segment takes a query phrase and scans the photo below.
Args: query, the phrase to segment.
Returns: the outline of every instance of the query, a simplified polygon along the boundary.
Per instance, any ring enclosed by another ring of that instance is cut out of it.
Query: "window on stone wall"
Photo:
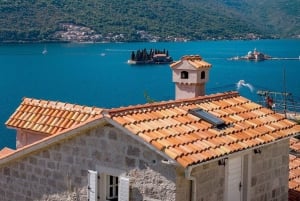
[[[107,175],[106,186],[107,184],[106,189],[106,199],[110,201],[118,201],[118,177],[113,176],[109,175]]]
[[[205,79],[205,71],[202,71],[201,74],[201,79]]]
[[[182,71],[181,74],[181,79],[188,79],[189,76],[187,71]]]
[[[104,173],[100,174],[96,171],[89,170],[88,173],[88,201],[129,201],[129,178],[121,176],[115,176],[107,174]]]

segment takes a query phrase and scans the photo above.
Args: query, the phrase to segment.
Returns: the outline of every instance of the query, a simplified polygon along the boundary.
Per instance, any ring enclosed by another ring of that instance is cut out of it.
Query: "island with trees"
[[[143,49],[143,50],[132,51],[130,59],[128,60],[128,64],[169,64],[173,62],[173,60],[171,56],[169,56],[169,54],[168,50],[162,49],[164,50],[150,49],[148,52],[147,49]]]

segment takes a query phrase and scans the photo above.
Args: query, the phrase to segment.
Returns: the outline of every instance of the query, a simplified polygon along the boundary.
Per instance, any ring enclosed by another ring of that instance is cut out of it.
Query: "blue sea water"
[[[6,146],[15,149],[15,130],[6,128],[5,122],[18,107],[24,97],[73,103],[83,105],[109,108],[146,103],[145,93],[155,100],[160,101],[174,99],[174,86],[169,65],[141,66],[133,66],[126,63],[132,51],[139,49],[167,49],[174,60],[179,60],[182,56],[199,54],[212,65],[209,82],[206,89],[207,94],[221,92],[229,90],[236,90],[236,83],[241,79],[255,87],[253,93],[246,87],[239,89],[240,94],[254,101],[257,101],[256,90],[263,89],[278,91],[283,91],[284,87],[296,97],[300,97],[300,60],[270,60],[261,62],[233,61],[227,59],[231,57],[244,55],[254,48],[274,57],[298,58],[300,54],[300,40],[257,40],[255,41],[206,41],[179,43],[110,43],[88,44],[61,43],[41,44],[18,44],[0,45],[0,89],[2,95],[0,99],[0,149]],[[43,48],[47,48],[47,54],[42,54]]]

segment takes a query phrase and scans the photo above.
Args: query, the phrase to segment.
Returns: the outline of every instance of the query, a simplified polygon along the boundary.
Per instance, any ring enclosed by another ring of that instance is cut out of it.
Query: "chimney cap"
[[[201,61],[202,59],[203,58],[199,55],[186,55],[182,56],[181,60],[193,60],[191,61],[197,60]]]
[[[184,55],[186,56],[182,56],[181,60],[178,61],[171,64],[170,67],[174,69],[174,68],[178,68],[180,66],[185,62],[187,62],[192,66],[197,69],[208,68],[210,68],[212,65],[204,60],[202,58],[200,55]]]

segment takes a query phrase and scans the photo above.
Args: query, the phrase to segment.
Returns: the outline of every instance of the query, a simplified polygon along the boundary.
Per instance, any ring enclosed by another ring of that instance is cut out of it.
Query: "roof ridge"
[[[200,55],[185,55],[183,56],[182,56],[180,60],[171,64],[170,67],[173,68],[184,61],[188,62],[191,65],[197,68],[203,67],[204,68],[210,68],[212,65],[204,60],[203,59]]]
[[[195,60],[202,61],[203,60],[201,56],[197,54],[195,55],[186,55],[182,56],[181,60],[190,60],[194,61]]]
[[[239,96],[239,93],[236,91],[228,91],[230,92],[219,93],[208,95],[195,97],[195,98],[182,99],[165,101],[143,104],[127,106],[127,107],[114,108],[105,110],[104,113],[108,114],[111,116],[115,116],[116,114],[126,112],[127,115],[128,111],[130,113],[135,113],[139,110],[143,110],[143,112],[146,110],[150,110],[160,108],[170,108],[179,105],[188,105],[192,103],[199,103],[208,101],[212,101],[230,98]]]
[[[97,112],[95,113],[100,114],[103,109],[104,108],[101,108],[93,106],[88,106],[70,103],[67,102],[55,101],[40,99],[39,99],[24,97],[22,103],[20,104],[25,104],[32,105],[45,108],[51,108],[63,110],[76,111],[80,111],[86,113]]]

